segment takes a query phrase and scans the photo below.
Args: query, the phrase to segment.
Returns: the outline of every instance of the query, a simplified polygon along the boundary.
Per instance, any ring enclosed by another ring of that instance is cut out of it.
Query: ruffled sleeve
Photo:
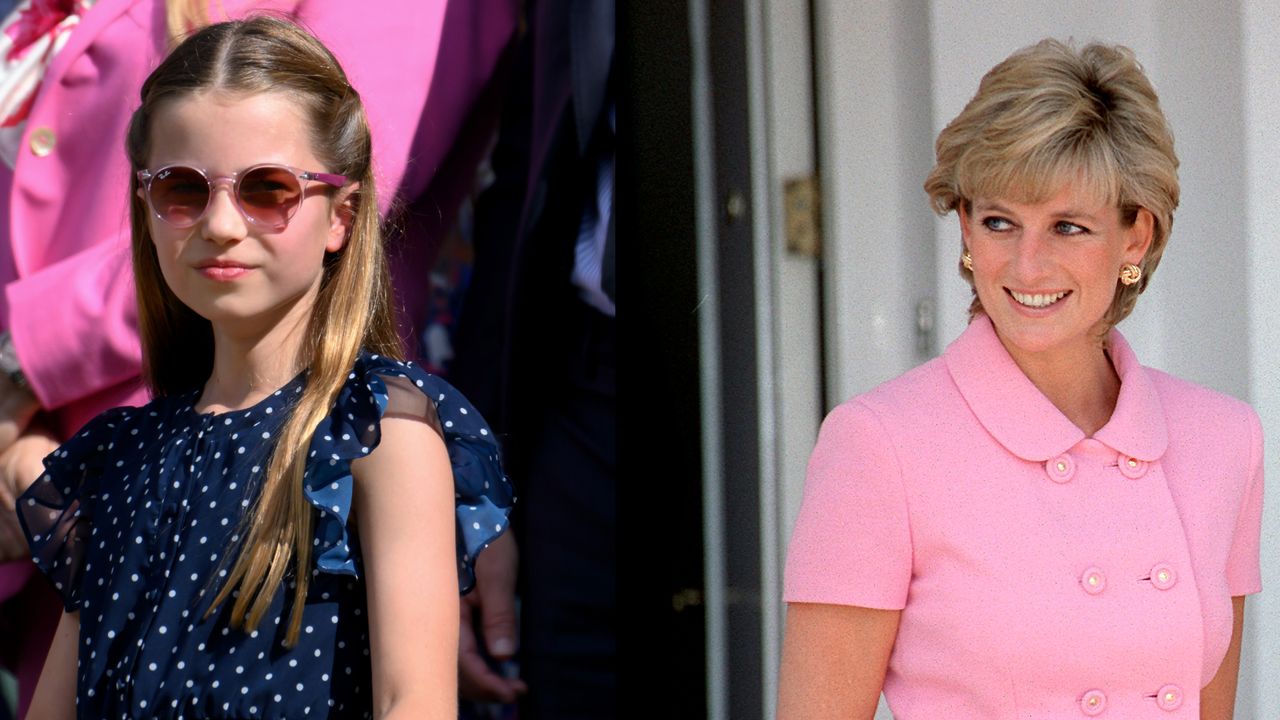
[[[92,420],[77,434],[44,459],[45,472],[16,500],[17,513],[36,565],[50,579],[61,596],[66,610],[72,612],[80,608],[80,578],[83,571],[86,545],[92,533],[93,501],[98,492],[100,474],[115,448],[114,440],[122,425],[126,423],[133,408],[117,408],[103,413]]]
[[[421,417],[434,425],[445,441],[454,475],[458,568],[461,591],[466,593],[474,583],[475,556],[506,530],[514,498],[512,487],[501,468],[499,448],[490,428],[468,400],[455,388],[411,362],[402,362],[375,355],[361,355],[341,392],[327,421],[318,428],[311,442],[309,463],[303,492],[320,513],[316,528],[316,567],[322,572],[358,575],[357,561],[352,551],[348,523],[353,492],[351,462],[370,453],[380,441],[380,419],[388,412]]]

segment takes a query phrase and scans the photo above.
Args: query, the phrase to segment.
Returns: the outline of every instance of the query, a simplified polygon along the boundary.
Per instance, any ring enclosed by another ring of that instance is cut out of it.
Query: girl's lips
[[[228,264],[213,264],[199,267],[196,268],[203,276],[211,280],[221,282],[231,281],[239,278],[250,272],[252,268],[247,266]]]

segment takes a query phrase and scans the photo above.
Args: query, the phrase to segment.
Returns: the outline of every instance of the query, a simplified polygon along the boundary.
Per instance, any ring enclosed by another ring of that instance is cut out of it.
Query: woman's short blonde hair
[[[968,213],[975,198],[1000,198],[1033,204],[1048,199],[1069,182],[1094,195],[1094,200],[1118,207],[1127,226],[1133,223],[1140,208],[1148,209],[1154,220],[1152,243],[1141,263],[1142,281],[1128,287],[1117,282],[1117,293],[1104,319],[1109,328],[1131,313],[1139,294],[1144,291],[1163,254],[1179,199],[1178,164],[1173,139],[1155,91],[1129,48],[1091,43],[1080,49],[1050,38],[1012,54],[985,74],[974,97],[936,138],[936,164],[923,185],[934,209],[941,216],[962,206]],[[983,311],[975,290],[970,316]],[[973,286],[973,274],[961,265],[961,275]]]

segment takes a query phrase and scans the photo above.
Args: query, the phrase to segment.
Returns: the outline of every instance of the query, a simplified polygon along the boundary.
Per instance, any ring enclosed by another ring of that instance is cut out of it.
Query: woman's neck
[[[1014,361],[1038,390],[1074,424],[1090,437],[1109,422],[1117,403],[1121,382],[1108,354],[1100,342],[1094,342],[1070,352],[1057,351],[1029,356],[1011,352]]]

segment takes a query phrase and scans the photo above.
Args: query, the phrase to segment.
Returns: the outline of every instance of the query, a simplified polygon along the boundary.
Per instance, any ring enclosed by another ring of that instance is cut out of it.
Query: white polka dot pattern
[[[282,647],[293,582],[287,578],[259,627],[249,634],[229,627],[229,603],[206,620],[205,613],[238,541],[241,518],[257,493],[270,444],[306,379],[302,375],[254,407],[212,416],[193,411],[197,393],[157,399],[143,408],[119,408],[100,415],[45,460],[46,471],[19,500],[20,516],[38,566],[54,581],[68,610],[80,609],[81,635],[78,681],[79,715],[105,718],[162,717],[217,718],[370,717],[371,711],[368,632],[358,533],[348,525],[352,493],[351,462],[378,447],[380,419],[386,411],[404,412],[388,384],[415,388],[422,407],[435,408],[453,467],[456,493],[459,572],[464,591],[473,584],[474,557],[505,529],[513,495],[500,466],[498,447],[479,413],[451,386],[414,365],[362,353],[328,418],[313,435],[303,493],[316,508],[314,566],[298,646]]]

